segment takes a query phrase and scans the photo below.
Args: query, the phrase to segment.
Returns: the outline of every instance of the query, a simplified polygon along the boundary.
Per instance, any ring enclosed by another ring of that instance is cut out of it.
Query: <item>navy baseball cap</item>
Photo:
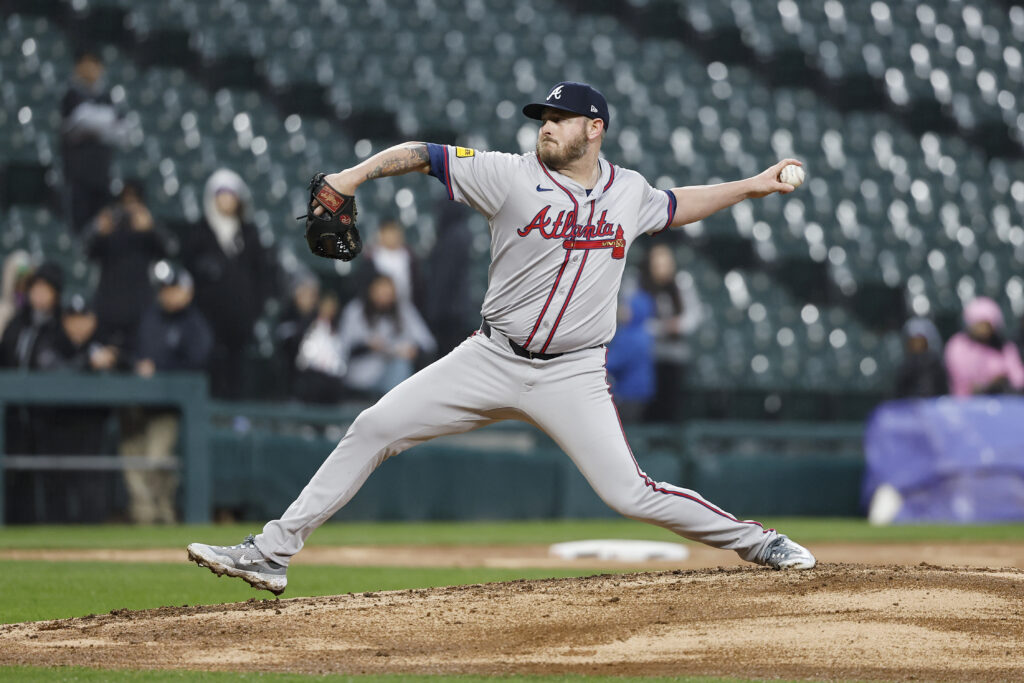
[[[186,289],[193,289],[194,285],[193,278],[187,270],[179,265],[170,262],[166,260],[162,260],[153,265],[151,272],[151,277],[156,287],[158,288],[174,286],[180,286]]]
[[[67,315],[87,315],[95,312],[93,305],[83,294],[77,292],[68,297],[63,311]]]
[[[607,103],[605,98],[598,90],[587,84],[576,82],[561,82],[552,88],[544,102],[527,104],[522,110],[524,115],[533,119],[542,120],[541,115],[545,107],[574,113],[591,118],[604,120],[606,131],[609,126],[609,112]]]

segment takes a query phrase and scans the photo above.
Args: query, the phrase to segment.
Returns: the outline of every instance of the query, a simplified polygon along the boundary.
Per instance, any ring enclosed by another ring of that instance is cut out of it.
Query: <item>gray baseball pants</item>
[[[465,432],[508,418],[532,423],[546,433],[566,452],[602,500],[623,516],[661,526],[679,535],[718,548],[735,550],[744,560],[757,561],[777,533],[755,522],[739,520],[708,502],[696,492],[653,480],[643,472],[627,444],[606,379],[604,347],[582,350],[548,360],[531,360],[514,354],[501,334],[493,330],[490,337],[475,334],[446,356],[404,381],[356,418],[340,442],[281,518],[267,523],[254,543],[265,556],[285,565],[301,550],[308,536],[351,499],[374,470],[389,457],[435,437]]]

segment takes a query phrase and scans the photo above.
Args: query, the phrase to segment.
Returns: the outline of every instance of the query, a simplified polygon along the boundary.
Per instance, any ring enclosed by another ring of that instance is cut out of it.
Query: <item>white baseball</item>
[[[784,167],[779,174],[779,181],[785,183],[792,185],[794,188],[800,186],[803,182],[805,177],[805,173],[802,167],[794,164],[791,164]]]

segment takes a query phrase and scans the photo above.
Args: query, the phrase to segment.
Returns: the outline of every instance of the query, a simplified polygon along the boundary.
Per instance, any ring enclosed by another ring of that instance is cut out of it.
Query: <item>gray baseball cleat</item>
[[[816,558],[805,548],[784,535],[780,534],[766,548],[763,554],[756,563],[778,570],[791,569],[810,569],[816,566]]]
[[[249,535],[240,544],[233,546],[214,546],[198,543],[193,543],[187,546],[188,558],[202,567],[206,567],[218,576],[225,575],[242,579],[255,588],[268,590],[276,595],[282,594],[287,586],[286,567],[267,558],[254,544],[254,535]]]

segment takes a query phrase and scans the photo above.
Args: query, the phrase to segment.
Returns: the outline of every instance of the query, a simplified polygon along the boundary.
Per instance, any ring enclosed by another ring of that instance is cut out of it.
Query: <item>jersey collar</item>
[[[546,166],[537,158],[538,163],[542,169],[542,173],[545,173],[563,189],[573,195],[579,202],[584,203],[598,198],[612,186],[616,173],[613,165],[605,159],[599,159],[599,165],[601,173],[595,186],[588,195],[585,188],[574,180]]]

